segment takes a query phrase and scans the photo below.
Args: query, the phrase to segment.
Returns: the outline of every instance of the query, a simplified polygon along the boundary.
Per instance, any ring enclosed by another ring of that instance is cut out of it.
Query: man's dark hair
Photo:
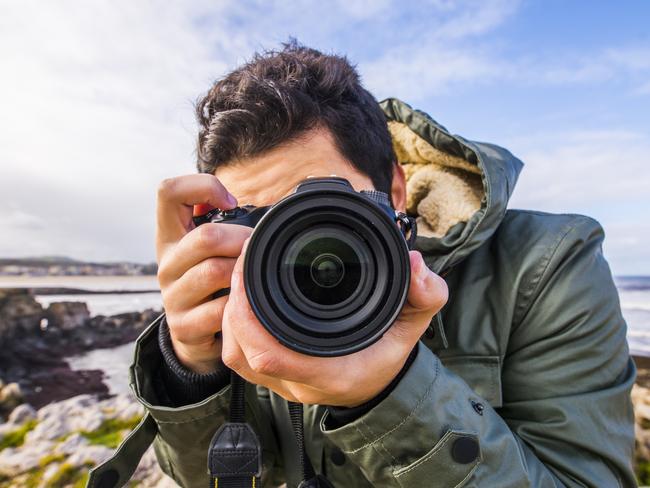
[[[198,171],[213,174],[217,167],[239,159],[258,155],[283,143],[291,142],[312,129],[325,128],[329,130],[338,150],[356,169],[370,177],[376,189],[390,194],[393,165],[395,157],[386,119],[376,99],[362,86],[356,69],[344,56],[326,55],[316,50],[302,46],[294,39],[290,39],[279,52],[272,50],[254,54],[253,59],[215,82],[207,94],[197,102],[196,112],[200,127],[197,147]]]

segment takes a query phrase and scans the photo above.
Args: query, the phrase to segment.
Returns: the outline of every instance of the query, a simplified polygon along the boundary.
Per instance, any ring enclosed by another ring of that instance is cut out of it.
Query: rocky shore
[[[37,411],[27,404],[23,404],[13,410],[6,423],[0,425],[0,488],[80,488],[85,486],[90,468],[109,458],[123,437],[138,424],[143,415],[143,408],[131,397],[123,395],[101,400],[92,395],[80,395],[63,401],[50,404]],[[146,488],[171,488],[177,486],[172,480],[164,475],[157,464],[153,450],[150,449],[143,458],[133,477],[131,486]]]
[[[0,488],[84,487],[89,469],[109,457],[122,439],[142,419],[143,409],[130,395],[109,396],[101,371],[73,371],[64,358],[95,349],[113,347],[132,342],[138,335],[160,312],[151,310],[108,316],[91,316],[84,302],[55,302],[44,308],[34,299],[31,289],[0,289],[0,342],[2,349],[0,356]],[[161,472],[151,449],[143,459],[134,477],[133,486],[170,488],[176,485]]]
[[[79,488],[85,486],[89,469],[109,457],[120,442],[142,418],[143,410],[131,395],[108,395],[108,389],[102,381],[102,371],[72,371],[65,360],[66,357],[99,348],[113,347],[132,342],[138,335],[160,312],[149,310],[143,312],[91,317],[84,302],[56,302],[44,309],[34,298],[30,290],[0,289],[0,440],[0,488]],[[638,369],[637,382],[632,393],[636,422],[636,446],[635,465],[640,485],[650,485],[650,357],[634,357]],[[141,462],[130,486],[167,488],[176,487],[175,483],[161,472],[151,448]]]
[[[37,408],[52,402],[87,393],[103,396],[108,395],[108,390],[102,379],[102,371],[72,371],[66,361],[67,357],[95,349],[113,347],[132,342],[139,334],[160,312],[151,310],[108,316],[99,315],[92,318],[84,302],[54,302],[44,309],[35,299],[31,291],[27,289],[0,289],[0,343],[2,347],[0,358],[0,380],[5,384],[0,391],[0,421],[21,400]]]

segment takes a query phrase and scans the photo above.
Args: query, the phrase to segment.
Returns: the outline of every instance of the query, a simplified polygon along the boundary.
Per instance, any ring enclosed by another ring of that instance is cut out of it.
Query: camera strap
[[[218,429],[211,440],[208,452],[208,469],[210,476],[210,488],[254,488],[261,487],[262,461],[262,450],[260,442],[251,425],[245,421],[245,382],[235,371],[231,371],[231,391],[229,420]],[[294,402],[287,402],[292,427],[299,451],[303,479],[298,488],[333,488],[330,482],[322,475],[316,473],[307,453],[304,438],[304,425],[303,404]],[[219,291],[218,296],[228,295],[230,288]]]
[[[210,474],[210,488],[261,488],[262,461],[262,451],[260,442],[252,427],[245,420],[245,381],[232,370],[231,375],[231,392],[229,421],[223,424],[215,433],[210,443],[208,453],[208,470]]]
[[[223,424],[214,435],[210,443],[208,454],[208,469],[211,477],[210,488],[261,488],[262,460],[262,450],[260,442],[252,427],[245,420],[245,381],[232,370],[231,375],[231,392],[229,421]],[[289,401],[289,414],[300,457],[303,481],[299,484],[299,488],[333,488],[330,482],[322,475],[316,474],[306,450],[304,434],[303,404]]]

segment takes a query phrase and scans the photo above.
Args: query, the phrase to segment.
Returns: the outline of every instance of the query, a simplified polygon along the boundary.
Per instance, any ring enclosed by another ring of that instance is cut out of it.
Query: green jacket
[[[380,103],[388,119],[415,139],[410,162],[439,156],[447,175],[474,174],[480,188],[477,210],[464,222],[454,223],[442,237],[418,237],[417,246],[432,270],[445,276],[451,297],[418,344],[418,356],[389,396],[362,417],[335,429],[328,428],[326,407],[317,405],[305,406],[306,449],[318,473],[324,471],[335,487],[556,487],[560,486],[623,487],[637,486],[631,464],[634,446],[634,423],[630,392],[637,372],[627,350],[626,327],[611,274],[602,252],[603,230],[594,219],[578,215],[556,215],[505,208],[523,164],[508,151],[495,145],[469,141],[451,133],[427,115],[393,98]],[[228,415],[230,386],[198,403],[177,408],[159,406],[151,380],[161,360],[157,339],[158,320],[138,340],[130,377],[133,390],[148,412],[140,427],[119,447],[115,457],[93,471],[88,486],[118,486],[127,481],[145,448],[153,441],[161,468],[182,487],[208,487],[206,452],[212,435]],[[246,395],[249,419],[264,444],[264,486],[285,481],[290,488],[300,483],[300,464],[285,399],[264,388],[248,385]],[[478,456],[462,455],[468,438],[478,442]]]

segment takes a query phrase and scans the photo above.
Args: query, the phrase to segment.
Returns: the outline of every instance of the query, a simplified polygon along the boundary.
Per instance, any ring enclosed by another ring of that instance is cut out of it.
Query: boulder
[[[38,303],[28,289],[0,289],[0,342],[3,343],[18,340],[28,337],[39,331],[41,319],[43,318],[44,314],[42,306]]]
[[[25,423],[36,418],[36,411],[31,405],[23,404],[18,406],[13,410],[9,416],[8,421],[9,424],[20,425]]]
[[[5,384],[0,381],[0,419],[4,418],[8,415],[19,405],[23,403],[23,396],[20,387],[17,383],[13,383]]]
[[[90,319],[90,315],[86,302],[69,302],[54,302],[50,304],[45,313],[47,320],[48,328],[56,328],[62,330],[70,330],[78,328],[84,325]]]

